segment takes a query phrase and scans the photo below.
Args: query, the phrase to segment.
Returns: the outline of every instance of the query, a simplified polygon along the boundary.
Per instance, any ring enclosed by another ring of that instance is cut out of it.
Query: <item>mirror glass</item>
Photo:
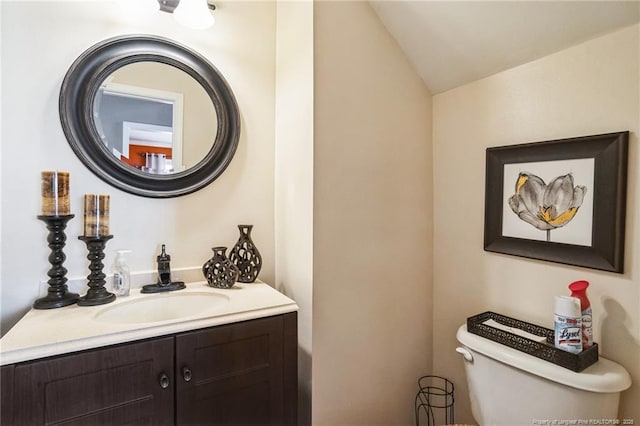
[[[149,35],[116,36],[100,42],[83,52],[71,65],[63,81],[60,92],[59,107],[61,124],[70,146],[79,159],[97,176],[113,186],[133,194],[154,198],[173,197],[189,194],[211,183],[226,170],[236,152],[240,131],[240,116],[234,94],[224,77],[204,56],[170,39]]]
[[[95,96],[93,111],[96,129],[106,148],[119,160],[144,172],[156,174],[169,174],[183,171],[192,167],[204,159],[215,140],[217,125],[217,115],[211,100],[202,86],[187,73],[170,65],[148,61],[143,61],[125,65],[106,77]]]

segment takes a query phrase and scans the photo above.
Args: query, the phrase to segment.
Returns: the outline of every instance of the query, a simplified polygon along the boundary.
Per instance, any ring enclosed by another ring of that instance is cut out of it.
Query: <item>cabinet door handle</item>
[[[192,373],[190,369],[186,367],[184,367],[182,371],[183,375],[183,378],[185,382],[189,382],[192,378]]]
[[[169,378],[169,376],[165,373],[161,373],[159,377],[159,382],[162,389],[164,389],[168,388],[170,383]]]

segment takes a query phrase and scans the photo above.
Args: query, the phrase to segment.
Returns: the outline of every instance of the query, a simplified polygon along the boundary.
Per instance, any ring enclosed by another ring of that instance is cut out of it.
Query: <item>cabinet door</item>
[[[291,383],[296,381],[295,361],[291,359],[291,342],[285,339],[285,316],[281,315],[176,335],[176,367],[177,371],[176,398],[176,417],[178,425],[206,424],[225,425],[263,425],[288,423],[292,410],[286,404],[295,403],[296,397],[286,398],[285,394],[291,391]],[[290,335],[291,319],[295,330],[295,317],[287,316],[289,327],[287,334]]]
[[[118,425],[173,424],[174,416],[173,404],[174,392],[174,338],[168,337],[75,354],[17,365],[15,369],[14,423],[24,425]]]
[[[13,387],[14,383],[13,377],[14,377],[14,365],[7,365],[0,368],[0,425],[10,425],[14,423],[13,414],[13,410],[14,398],[13,400],[14,391]]]

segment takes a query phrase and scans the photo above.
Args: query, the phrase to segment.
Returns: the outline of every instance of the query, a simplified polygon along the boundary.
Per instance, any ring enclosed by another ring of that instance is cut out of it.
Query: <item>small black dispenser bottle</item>
[[[166,252],[165,246],[163,243],[161,254],[157,256],[158,283],[143,286],[141,293],[154,293],[172,291],[183,289],[186,287],[184,282],[180,281],[172,281],[171,278],[170,263],[171,257]]]

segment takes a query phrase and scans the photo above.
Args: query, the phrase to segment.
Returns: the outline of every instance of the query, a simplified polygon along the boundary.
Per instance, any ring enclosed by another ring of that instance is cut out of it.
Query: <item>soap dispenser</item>
[[[130,269],[125,257],[127,253],[131,253],[131,250],[117,250],[115,260],[113,274],[113,292],[118,296],[129,296],[131,287]]]

